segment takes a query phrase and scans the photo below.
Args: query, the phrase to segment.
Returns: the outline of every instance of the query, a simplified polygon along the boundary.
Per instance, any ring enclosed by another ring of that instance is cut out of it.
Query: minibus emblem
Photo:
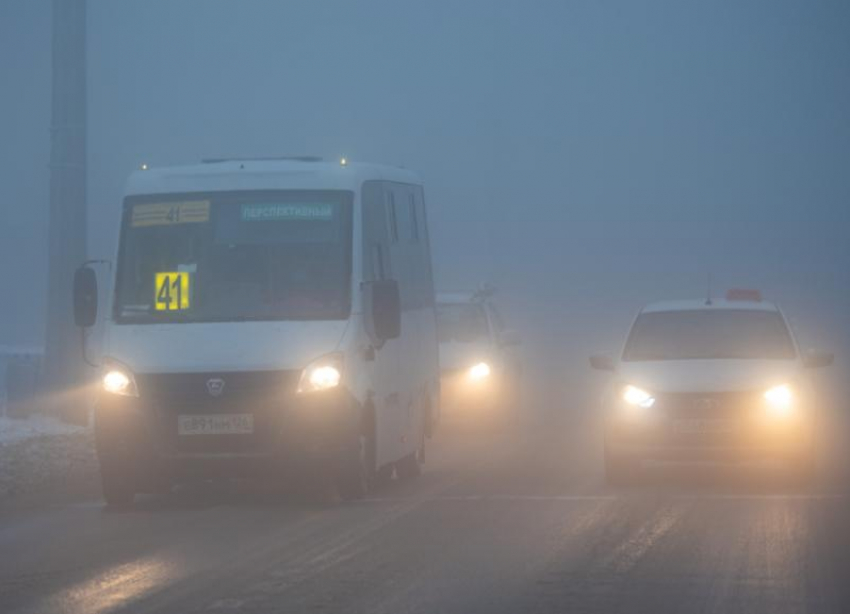
[[[207,380],[206,385],[208,392],[212,396],[217,397],[222,395],[223,393],[225,383],[223,379],[219,378],[212,378]]]

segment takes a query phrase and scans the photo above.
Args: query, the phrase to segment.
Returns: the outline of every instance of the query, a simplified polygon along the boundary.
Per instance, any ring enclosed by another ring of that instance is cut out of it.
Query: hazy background
[[[786,307],[806,345],[820,345],[839,354],[830,379],[844,386],[850,336],[850,4],[845,1],[493,2],[489,0],[429,2],[92,0],[88,2],[89,187],[89,248],[91,257],[112,257],[123,181],[142,161],[154,166],[194,162],[203,157],[314,154],[402,165],[420,172],[426,183],[438,284],[448,290],[469,287],[486,278],[499,284],[510,321],[525,334],[528,359],[549,380],[578,386],[587,374],[585,355],[592,349],[615,349],[640,304],[651,299],[702,296],[710,272],[719,288],[753,285]],[[0,0],[0,344],[39,344],[43,338],[48,194],[50,71],[50,1]]]

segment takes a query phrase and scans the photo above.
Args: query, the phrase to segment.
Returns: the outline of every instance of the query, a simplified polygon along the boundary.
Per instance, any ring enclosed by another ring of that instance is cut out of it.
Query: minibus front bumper
[[[322,465],[339,463],[359,440],[362,424],[362,413],[359,404],[346,390],[340,389],[304,395],[260,388],[258,394],[244,387],[220,398],[205,398],[201,395],[144,394],[153,388],[140,382],[140,397],[128,397],[103,393],[98,400],[95,416],[96,447],[103,463],[118,458],[141,476],[166,473],[174,475],[247,475],[267,472],[308,471]],[[180,423],[187,418],[200,421],[240,415],[243,424],[239,433],[216,430],[187,433]]]

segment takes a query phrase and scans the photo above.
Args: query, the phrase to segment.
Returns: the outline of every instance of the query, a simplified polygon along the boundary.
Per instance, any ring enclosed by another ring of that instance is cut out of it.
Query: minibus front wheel
[[[106,400],[101,400],[95,414],[94,429],[96,451],[100,467],[102,494],[107,506],[113,508],[124,508],[132,506],[139,486],[139,472],[132,445],[125,434],[138,431],[137,425],[131,420],[131,408],[117,403],[109,404]]]
[[[123,472],[107,463],[101,462],[101,475],[102,493],[108,507],[118,509],[127,508],[132,506],[134,502],[136,493],[131,479]]]
[[[355,500],[364,497],[368,491],[369,479],[369,473],[367,465],[368,447],[367,435],[361,435],[357,446],[344,456],[337,480],[337,488],[340,498],[344,500]]]
[[[359,429],[359,436],[353,438],[356,442],[342,456],[337,478],[337,488],[339,496],[344,500],[355,500],[364,497],[368,491],[377,474],[375,470],[377,449],[375,410],[371,404],[367,404],[362,411]]]

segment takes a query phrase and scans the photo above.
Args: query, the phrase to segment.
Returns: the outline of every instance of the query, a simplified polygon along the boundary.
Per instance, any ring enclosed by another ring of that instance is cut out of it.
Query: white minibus
[[[361,497],[373,483],[396,474],[400,479],[419,475],[425,442],[439,415],[439,368],[429,235],[422,184],[413,172],[393,167],[302,158],[211,160],[197,165],[136,171],[129,178],[123,205],[118,252],[104,316],[99,365],[102,370],[95,412],[95,438],[105,499],[109,505],[130,505],[136,493],[160,491],[178,481],[200,477],[265,473],[275,477],[286,474],[331,480],[343,498]],[[98,283],[94,269],[81,266],[75,278],[74,317],[82,328],[97,324]]]

